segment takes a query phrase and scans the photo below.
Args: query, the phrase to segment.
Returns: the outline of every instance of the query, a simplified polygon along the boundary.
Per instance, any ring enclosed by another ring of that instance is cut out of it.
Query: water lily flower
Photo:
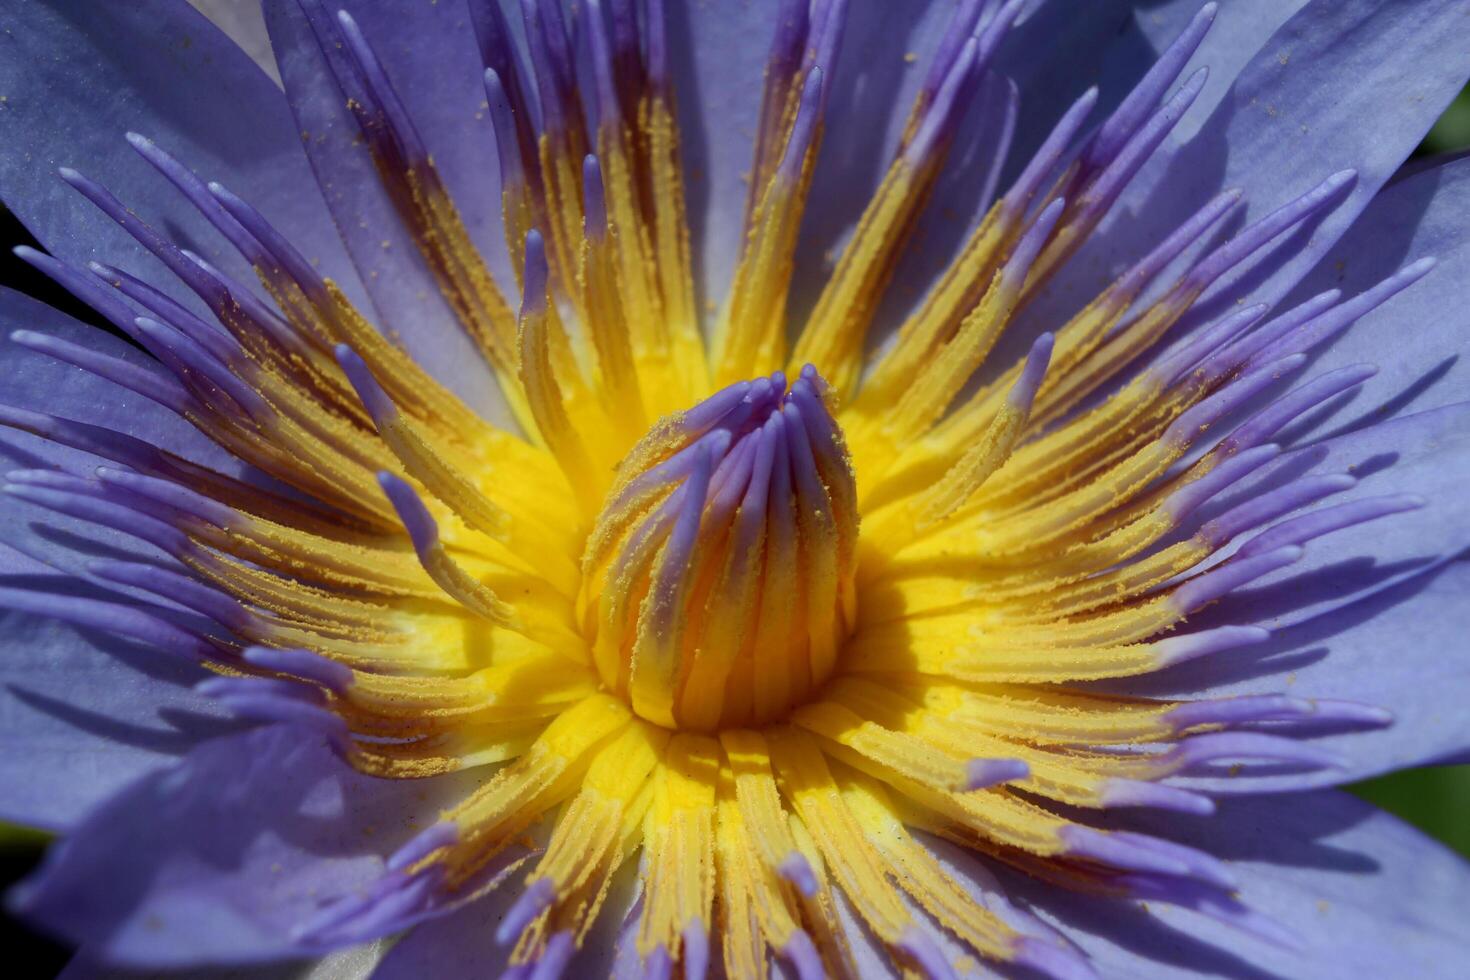
[[[9,4],[0,38],[0,194],[46,249],[18,252],[132,343],[10,291],[0,293],[3,521],[0,816],[64,835],[9,907],[79,949],[77,971],[321,961],[312,976],[868,976],[1032,972],[1053,977],[1449,975],[1470,956],[1470,870],[1458,857],[1333,785],[1467,753],[1470,421],[1463,350],[1470,335],[1470,159],[1400,166],[1470,71],[1464,0],[1045,0],[518,0],[264,0],[276,81],[184,0]]]

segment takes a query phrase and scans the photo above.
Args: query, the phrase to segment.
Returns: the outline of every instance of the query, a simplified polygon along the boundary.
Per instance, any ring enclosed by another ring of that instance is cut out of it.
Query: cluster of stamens
[[[787,392],[783,374],[732,385],[689,411],[661,421],[630,453],[590,538],[583,564],[582,607],[599,674],[610,689],[627,698],[640,716],[670,727],[703,731],[768,723],[784,716],[833,673],[841,643],[855,623],[856,487],[839,429],[823,401],[824,382],[809,366]]]

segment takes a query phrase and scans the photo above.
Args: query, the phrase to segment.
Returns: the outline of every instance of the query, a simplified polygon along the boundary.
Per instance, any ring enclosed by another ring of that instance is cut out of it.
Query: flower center
[[[854,569],[858,520],[854,476],[840,430],[827,408],[825,381],[808,365],[788,391],[782,374],[728,386],[687,411],[659,421],[625,458],[587,544],[579,609],[602,681],[649,721],[671,728],[704,731],[763,724],[786,716],[833,673],[840,645],[855,621]]]

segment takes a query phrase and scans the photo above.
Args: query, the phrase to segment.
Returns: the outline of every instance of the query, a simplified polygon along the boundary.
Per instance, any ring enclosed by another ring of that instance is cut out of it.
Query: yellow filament
[[[781,731],[771,739],[774,760],[792,802],[824,858],[827,868],[869,927],[885,942],[896,946],[913,920],[886,882],[881,858],[868,843],[859,824],[842,801],[837,784],[823,754],[809,736],[795,731]]]
[[[455,821],[460,830],[461,844],[450,854],[451,874],[468,875],[528,825],[537,815],[574,792],[593,750],[634,721],[622,704],[605,695],[593,695],[557,717],[539,736],[533,745],[510,766],[496,774],[486,785],[446,813],[444,818]]]
[[[715,888],[715,826],[717,783],[721,762],[719,743],[707,737],[678,733],[669,741],[646,822],[645,845],[650,857],[645,885],[646,897],[638,935],[638,950],[645,959],[660,944],[673,955],[678,952],[682,928],[694,921],[701,929],[710,920]]]
[[[771,974],[761,918],[757,910],[757,894],[750,847],[741,824],[733,786],[726,770],[721,770],[717,811],[716,864],[719,899],[717,905],[724,963],[727,975],[763,979]],[[765,910],[767,920],[773,922],[778,910],[773,907]]]
[[[895,265],[895,256],[938,170],[930,165],[915,170],[901,154],[892,165],[862,216],[850,242],[843,253],[796,344],[788,369],[794,373],[807,363],[820,364],[829,383],[840,393],[851,393],[857,381],[868,324]]]
[[[596,479],[581,436],[569,418],[560,385],[552,369],[548,335],[550,328],[548,309],[544,303],[523,315],[519,333],[519,377],[531,413],[542,438],[566,474],[574,492],[588,513],[595,512],[600,481]]]
[[[675,407],[691,403],[710,387],[708,367],[694,299],[694,283],[678,130],[672,99],[665,93],[654,93],[643,102],[639,116],[645,141],[652,193],[655,266],[669,340],[675,379],[680,382],[680,399]]]
[[[866,838],[893,869],[892,880],[906,891],[937,921],[979,953],[1002,961],[1007,959],[1017,933],[996,915],[982,906],[942,867],[929,850],[914,840],[897,817],[888,795],[878,783],[855,772],[843,785],[843,801],[865,831]]]

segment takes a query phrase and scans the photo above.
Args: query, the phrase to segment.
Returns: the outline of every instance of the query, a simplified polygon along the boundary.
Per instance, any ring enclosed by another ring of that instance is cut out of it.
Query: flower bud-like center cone
[[[840,429],[825,405],[826,385],[809,365],[788,391],[782,374],[729,386],[685,412],[660,420],[625,458],[591,535],[584,558],[580,610],[602,680],[647,720],[674,729],[705,731],[762,724],[782,718],[830,676],[855,615],[854,567],[858,524],[855,481]]]

